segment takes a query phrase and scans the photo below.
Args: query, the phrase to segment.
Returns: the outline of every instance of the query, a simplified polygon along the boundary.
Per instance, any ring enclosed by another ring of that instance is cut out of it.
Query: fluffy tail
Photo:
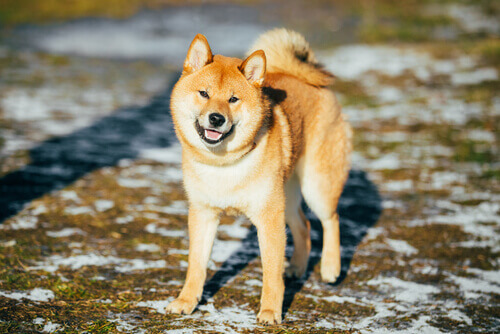
[[[308,43],[300,33],[282,28],[268,31],[260,36],[254,44],[248,54],[260,49],[265,51],[267,63],[267,72],[280,73],[286,73],[297,77],[305,81],[310,85],[324,87],[332,84],[335,76],[324,69],[322,65],[318,63]]]

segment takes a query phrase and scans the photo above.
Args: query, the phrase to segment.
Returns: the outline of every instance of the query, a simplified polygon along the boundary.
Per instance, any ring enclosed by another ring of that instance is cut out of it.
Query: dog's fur
[[[306,269],[310,251],[310,225],[300,208],[301,194],[308,205],[322,222],[324,233],[321,273],[323,281],[334,282],[340,273],[340,242],[337,204],[348,174],[351,145],[351,128],[345,120],[335,96],[326,86],[333,82],[333,76],[320,66],[304,38],[297,33],[283,29],[276,29],[263,34],[252,47],[245,61],[213,54],[204,35],[197,35],[189,48],[182,75],[172,92],[171,109],[176,132],[182,146],[182,166],[185,187],[189,201],[189,265],[185,284],[178,298],[167,306],[167,312],[189,314],[194,310],[201,297],[206,275],[206,269],[221,213],[246,215],[257,228],[263,268],[263,284],[260,311],[256,319],[263,323],[280,323],[284,289],[283,273],[286,240],[285,221],[291,228],[295,249],[286,272],[288,276],[302,277]],[[214,112],[223,116],[227,122],[214,132],[208,116]],[[217,142],[210,141],[208,135],[222,138]]]

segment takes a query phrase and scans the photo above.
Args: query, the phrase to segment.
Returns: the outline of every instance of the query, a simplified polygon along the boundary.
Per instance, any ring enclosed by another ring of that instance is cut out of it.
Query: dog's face
[[[246,146],[251,145],[261,126],[266,111],[261,98],[261,86],[264,80],[266,64],[264,51],[256,51],[244,61],[217,55],[213,56],[206,38],[202,35],[197,35],[189,48],[185,62],[183,73],[172,93],[171,104],[172,115],[178,136],[186,143],[193,148],[218,155],[239,150]]]

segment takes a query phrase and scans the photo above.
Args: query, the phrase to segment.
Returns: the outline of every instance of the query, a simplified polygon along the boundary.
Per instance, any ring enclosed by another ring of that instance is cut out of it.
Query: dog
[[[245,60],[213,54],[206,38],[200,34],[195,37],[188,50],[182,73],[171,94],[171,111],[175,130],[182,147],[182,166],[184,186],[189,202],[188,226],[189,238],[189,257],[186,281],[178,297],[166,307],[167,312],[179,314],[191,314],[202,296],[207,265],[221,214],[244,215],[256,226],[263,269],[263,285],[257,321],[264,324],[280,324],[284,291],[284,267],[287,223],[293,237],[294,251],[285,273],[289,277],[300,277],[305,273],[311,248],[310,225],[300,207],[302,198],[321,221],[323,228],[323,250],[321,262],[321,278],[327,282],[335,282],[341,271],[339,224],[337,205],[349,172],[352,131],[333,92],[328,89],[335,77],[319,64],[304,37],[298,33],[283,29],[275,29],[262,34],[252,47]]]

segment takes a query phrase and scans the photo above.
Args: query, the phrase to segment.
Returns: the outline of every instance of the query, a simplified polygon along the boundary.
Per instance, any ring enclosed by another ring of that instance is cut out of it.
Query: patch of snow
[[[94,213],[94,210],[91,208],[87,206],[76,207],[74,206],[72,207],[66,207],[64,211],[66,214],[73,215],[92,214]]]
[[[333,296],[319,298],[322,300],[329,302],[334,302],[338,304],[342,304],[346,302],[348,303],[355,304],[359,304],[359,303],[356,298],[352,297],[343,296],[331,295]]]
[[[134,221],[134,217],[131,215],[127,215],[129,216],[120,217],[116,218],[115,221],[118,224],[126,224],[131,222]]]
[[[409,226],[416,226],[430,224],[434,223],[456,225],[462,226],[464,231],[471,234],[498,241],[500,238],[495,230],[500,223],[500,217],[498,214],[500,207],[499,203],[484,202],[476,206],[459,206],[460,210],[444,215],[435,215],[425,219],[416,219],[408,223]],[[480,224],[481,222],[488,223],[493,223],[496,225],[490,225]]]
[[[189,254],[189,250],[185,249],[169,249],[168,252],[168,254],[174,254],[187,255]]]
[[[157,211],[162,212],[167,214],[182,215],[187,215],[188,213],[188,208],[187,203],[186,201],[176,200],[178,201],[174,201],[168,206],[164,206],[162,207]]]
[[[398,278],[392,277],[378,277],[365,283],[371,286],[377,286],[381,288],[385,291],[391,294],[392,297],[396,300],[409,303],[424,302],[429,300],[428,294],[438,293],[440,290],[434,286],[428,285],[419,284],[412,282],[404,281]]]
[[[140,154],[140,158],[154,161],[164,163],[169,163],[180,164],[182,161],[182,149],[180,144],[175,144],[171,146],[166,148],[150,148],[141,150]]]
[[[38,317],[33,320],[33,324],[38,325],[42,325],[45,321],[45,319],[40,317]]]
[[[119,272],[125,272],[155,268],[162,268],[166,267],[166,262],[163,260],[153,261],[138,259],[129,259],[119,258],[112,256],[106,256],[90,253],[92,254],[85,254],[67,257],[63,257],[59,255],[50,256],[47,260],[29,268],[31,270],[43,270],[49,272],[55,272],[61,267],[67,267],[74,271],[86,266],[103,266],[116,265],[115,270]]]
[[[35,207],[35,208],[31,210],[31,214],[37,216],[39,215],[47,212],[47,207],[45,205],[41,204],[40,204]]]
[[[458,4],[453,4],[445,8],[443,13],[453,18],[459,22],[463,29],[464,29],[468,32],[472,33],[484,31],[494,33],[498,33],[500,28],[500,24],[496,17],[492,16],[487,16],[483,13],[481,8],[478,6],[469,6]]]
[[[176,64],[182,62],[188,47],[196,33],[202,31],[206,35],[212,49],[219,54],[234,55],[243,54],[256,37],[267,28],[255,19],[256,13],[251,8],[231,6],[228,12],[218,7],[212,9],[208,7],[201,11],[193,10],[188,7],[182,7],[151,11],[142,11],[127,19],[115,20],[97,19],[76,21],[62,26],[57,29],[38,29],[37,38],[32,40],[37,47],[50,53],[63,54],[75,54],[79,56],[129,59],[152,59],[172,62]],[[226,37],[229,30],[240,38],[238,44]],[[106,48],[101,47],[106,44]]]
[[[166,261],[164,260],[155,260],[157,261],[150,260],[136,259],[132,259],[123,264],[119,266],[115,267],[115,271],[123,273],[133,271],[150,269],[159,268],[165,268],[166,266]]]
[[[66,237],[71,236],[76,234],[79,235],[86,235],[86,232],[78,228],[65,228],[59,231],[47,231],[46,234],[51,237],[57,238],[60,237]]]
[[[314,325],[317,328],[332,329],[336,328],[335,324],[332,323],[324,319],[320,319],[322,320],[316,322]]]
[[[398,240],[390,239],[386,238],[385,241],[393,250],[404,254],[407,256],[413,255],[418,253],[418,250],[409,244],[404,240]]]
[[[494,133],[485,130],[473,129],[475,130],[470,130],[467,134],[467,138],[474,141],[480,141],[492,143],[496,140]]]
[[[59,193],[59,197],[62,199],[66,200],[70,200],[76,203],[80,203],[81,201],[80,197],[79,197],[75,191],[60,191]]]
[[[166,237],[185,237],[187,233],[183,230],[170,230],[166,228],[162,227],[158,227],[158,225],[154,223],[150,223],[145,227],[145,231],[149,233],[159,234],[160,235]]]
[[[42,332],[51,333],[58,331],[61,327],[62,326],[56,323],[52,323],[51,321],[48,321],[44,326],[44,327],[42,330]]]
[[[254,279],[248,279],[250,280],[246,280],[245,283],[247,285],[260,287],[262,286],[262,282],[260,280]]]
[[[0,247],[12,247],[16,245],[17,243],[17,241],[15,240],[10,240],[8,241],[4,241],[0,242]]]
[[[161,250],[160,246],[159,246],[155,244],[149,244],[139,243],[135,248],[136,251],[145,252],[143,251],[152,252],[157,252]]]
[[[454,284],[458,285],[463,294],[465,298],[472,298],[472,299],[489,296],[491,293],[500,294],[500,287],[499,285],[484,281],[483,279],[477,278],[468,278],[451,275],[450,279]]]
[[[218,229],[226,234],[230,237],[233,238],[237,238],[241,239],[246,237],[249,232],[249,228],[242,226],[243,223],[247,221],[247,219],[243,217],[239,217],[231,224],[227,224],[221,225],[220,224]]]
[[[381,227],[373,227],[369,228],[365,237],[366,240],[373,240],[377,238],[379,236],[384,234],[385,229]]]
[[[183,180],[183,176],[182,171],[180,168],[168,168],[164,171],[163,176],[163,181],[168,183],[173,182],[179,182]]]
[[[401,167],[401,162],[398,155],[395,153],[391,153],[384,155],[384,156],[370,162],[368,166],[369,169],[378,170],[391,170],[400,169]]]
[[[211,259],[215,262],[221,263],[227,260],[235,251],[239,249],[242,245],[241,241],[226,240],[222,240],[216,239],[213,247],[211,255]]]
[[[165,300],[153,301],[142,301],[137,303],[136,306],[141,307],[145,307],[153,309],[157,312],[162,314],[166,314],[166,310],[165,309],[168,304],[174,300],[174,297],[170,297]]]
[[[148,188],[152,187],[152,182],[149,180],[141,179],[125,178],[121,177],[117,179],[117,183],[122,187],[129,188]]]
[[[395,87],[389,86],[385,86],[383,87],[377,87],[378,89],[376,95],[379,101],[384,103],[401,101],[404,97],[404,96],[403,92],[399,89]]]
[[[37,227],[38,219],[37,217],[31,216],[23,216],[19,217],[15,217],[13,221],[12,221],[8,224],[0,224],[0,230],[8,230],[6,229],[15,230],[30,229],[34,229]]]
[[[446,312],[446,316],[451,319],[457,321],[461,322],[465,322],[467,325],[472,326],[473,323],[471,319],[461,311],[454,309],[456,310],[450,310]]]
[[[110,200],[106,200],[100,199],[102,200],[96,200],[94,203],[94,205],[97,211],[99,212],[103,212],[109,210],[114,207],[115,204],[114,201]]]
[[[381,186],[384,190],[392,192],[397,192],[409,190],[412,190],[414,186],[412,180],[393,180],[395,181],[390,181],[384,182]]]
[[[37,288],[25,291],[17,292],[0,291],[0,295],[7,298],[19,300],[23,299],[27,299],[33,301],[47,302],[50,300],[55,298],[54,292],[50,290],[41,288]]]
[[[396,200],[390,200],[384,199],[382,203],[382,207],[385,209],[404,209],[404,205],[402,201]]]
[[[498,80],[498,74],[496,68],[481,68],[477,69],[472,70],[474,71],[452,73],[451,77],[451,81],[453,85],[473,85],[478,84],[485,81],[494,81]]]

